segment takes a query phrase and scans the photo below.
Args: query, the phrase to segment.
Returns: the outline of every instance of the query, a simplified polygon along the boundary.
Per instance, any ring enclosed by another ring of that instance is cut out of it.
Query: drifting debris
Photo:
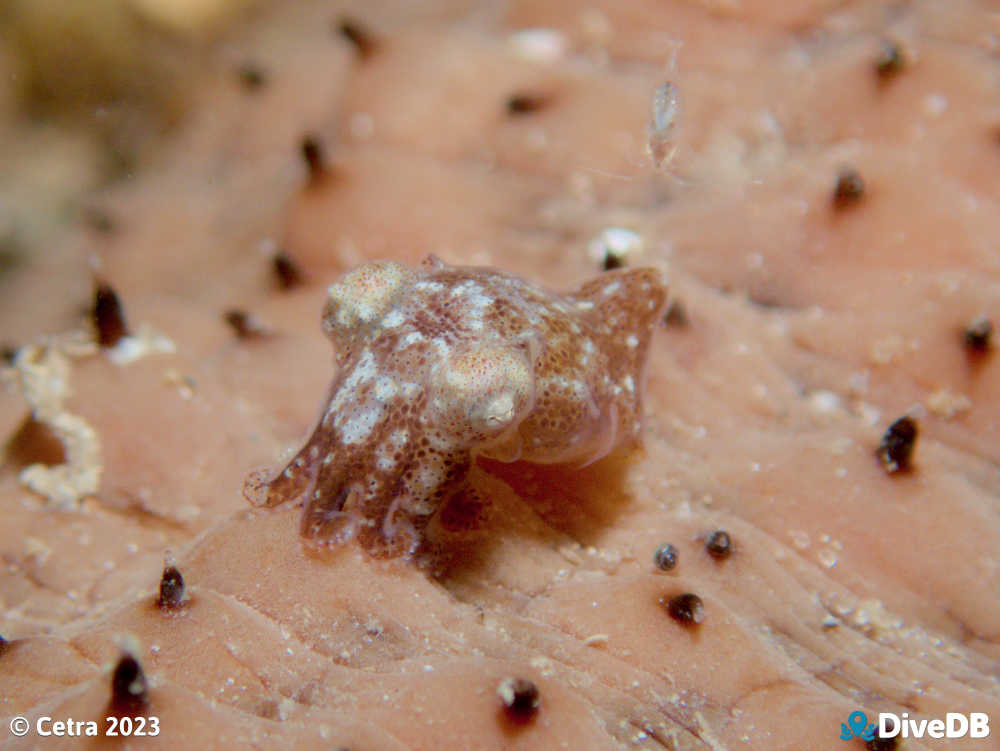
[[[692,593],[684,593],[671,598],[665,603],[668,613],[673,619],[686,626],[697,626],[701,624],[705,615],[703,602],[700,597]]]
[[[964,332],[963,337],[964,343],[966,348],[970,353],[981,354],[988,352],[992,345],[993,325],[990,319],[984,315],[976,318],[968,324]]]
[[[676,567],[678,560],[679,552],[673,544],[669,543],[664,543],[655,550],[653,560],[655,567],[662,571],[669,571]]]
[[[165,556],[164,567],[161,577],[157,605],[163,610],[175,610],[183,606],[187,599],[185,584],[182,574],[176,566],[172,555],[168,552]]]
[[[913,453],[918,434],[918,427],[916,421],[908,416],[903,416],[891,424],[884,435],[877,449],[876,453],[886,472],[890,474],[910,470]]]
[[[675,139],[675,132],[680,112],[679,92],[676,86],[670,82],[666,82],[655,91],[653,96],[652,113],[647,132],[647,144],[649,152],[655,166],[661,168],[670,163],[675,155],[677,147]]]
[[[838,175],[832,198],[833,207],[840,210],[848,208],[860,202],[865,192],[864,182],[857,170],[851,167],[846,167]]]
[[[498,687],[497,692],[507,717],[514,722],[523,723],[532,720],[537,713],[540,703],[540,697],[538,689],[534,682],[521,678],[507,677],[502,680]]]
[[[370,58],[377,49],[378,44],[372,33],[356,21],[345,18],[336,23],[335,29],[338,34],[352,44],[362,60]]]
[[[534,113],[546,107],[551,101],[551,97],[543,94],[534,93],[520,92],[512,95],[507,99],[506,106],[507,113],[513,116],[522,115]]]
[[[272,268],[276,278],[281,288],[287,290],[298,286],[304,282],[304,275],[295,260],[286,251],[278,250],[272,258]]]
[[[246,311],[238,309],[230,309],[224,313],[223,317],[225,321],[233,330],[239,339],[252,339],[261,338],[267,336],[270,332],[267,326],[254,315]]]
[[[98,282],[95,289],[92,316],[98,343],[103,348],[113,348],[124,338],[129,335],[122,305],[118,296],[113,288],[105,282]]]
[[[724,559],[729,557],[733,550],[732,542],[729,534],[725,531],[721,530],[716,530],[708,539],[706,543],[706,551],[714,558],[718,560]]]
[[[588,254],[595,262],[599,263],[604,270],[610,270],[627,266],[627,258],[641,253],[643,246],[642,238],[636,231],[621,227],[610,227],[605,229],[588,244]]]
[[[143,713],[149,705],[148,683],[144,672],[137,658],[130,652],[124,650],[113,673],[111,685],[112,691],[108,709],[111,714],[120,717],[134,717]]]
[[[881,48],[875,63],[875,71],[879,79],[884,82],[893,78],[901,72],[908,64],[902,47],[898,42],[884,38],[881,42]]]

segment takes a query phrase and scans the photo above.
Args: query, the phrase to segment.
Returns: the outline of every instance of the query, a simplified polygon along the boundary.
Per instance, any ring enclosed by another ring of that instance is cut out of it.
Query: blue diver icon
[[[841,723],[841,740],[848,740],[854,737],[859,737],[868,742],[874,738],[875,730],[875,724],[868,725],[866,713],[859,711],[854,711],[849,715],[847,723]]]

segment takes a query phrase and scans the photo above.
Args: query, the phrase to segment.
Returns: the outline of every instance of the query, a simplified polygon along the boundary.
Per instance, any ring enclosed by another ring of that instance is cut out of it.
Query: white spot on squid
[[[387,472],[392,470],[395,465],[394,457],[382,455],[381,451],[376,460],[376,466],[381,470]]]
[[[418,332],[411,332],[402,338],[397,346],[397,351],[401,350],[413,344],[423,341],[424,339],[423,335]]]
[[[397,309],[392,311],[383,318],[380,324],[382,328],[393,328],[402,324],[405,319],[403,313]]]
[[[445,286],[439,282],[425,281],[420,281],[413,285],[414,289],[424,292],[428,292],[436,294],[443,292],[445,290]]]
[[[354,399],[358,386],[370,380],[378,375],[378,367],[372,352],[366,349],[362,354],[357,363],[331,400],[323,420],[323,424],[329,424],[331,418],[341,411],[350,399]],[[338,424],[335,418],[333,424]]]
[[[384,376],[380,376],[375,383],[374,394],[375,398],[383,402],[392,398],[397,392],[397,388],[396,384],[391,378]]]
[[[420,484],[424,489],[429,490],[436,488],[443,476],[435,465],[426,464],[419,470],[418,479]]]
[[[384,411],[384,406],[377,402],[372,404],[358,414],[345,421],[340,426],[342,443],[349,445],[360,443],[368,437],[375,426],[382,418]]]

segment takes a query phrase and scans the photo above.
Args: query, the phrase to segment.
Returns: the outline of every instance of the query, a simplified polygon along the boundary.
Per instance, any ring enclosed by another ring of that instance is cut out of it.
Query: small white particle
[[[124,337],[112,348],[107,351],[108,358],[116,365],[126,365],[150,355],[161,354],[173,354],[176,350],[176,346],[173,341],[166,337],[153,331],[144,323],[137,334]]]
[[[567,44],[565,36],[559,30],[546,28],[530,28],[513,33],[509,38],[510,45],[515,54],[522,59],[538,62],[553,62],[563,58],[566,52]]]
[[[944,94],[938,93],[933,93],[924,98],[923,105],[924,112],[929,116],[936,117],[947,111],[949,104],[948,98]]]
[[[840,397],[834,392],[827,390],[818,390],[810,395],[809,400],[811,405],[816,411],[824,413],[836,413],[840,408]]]
[[[863,395],[868,392],[869,384],[870,371],[866,370],[864,371],[852,373],[849,378],[849,387],[853,395]]]
[[[356,140],[362,141],[370,139],[374,133],[374,119],[369,113],[358,112],[351,116],[349,126],[352,137]]]

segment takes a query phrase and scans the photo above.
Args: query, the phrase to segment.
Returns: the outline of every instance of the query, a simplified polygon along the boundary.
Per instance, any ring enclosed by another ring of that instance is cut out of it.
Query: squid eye
[[[400,291],[413,281],[414,273],[406,267],[394,262],[378,262],[364,265],[356,269],[328,288],[327,299],[323,314],[323,329],[329,335],[336,338],[352,332],[358,327],[372,324],[382,319],[390,310]]]
[[[438,398],[438,405],[455,431],[468,437],[483,434],[495,436],[517,423],[530,408],[533,400],[534,388],[533,372],[525,350],[519,347],[504,347],[465,352],[443,363],[442,388]]]

